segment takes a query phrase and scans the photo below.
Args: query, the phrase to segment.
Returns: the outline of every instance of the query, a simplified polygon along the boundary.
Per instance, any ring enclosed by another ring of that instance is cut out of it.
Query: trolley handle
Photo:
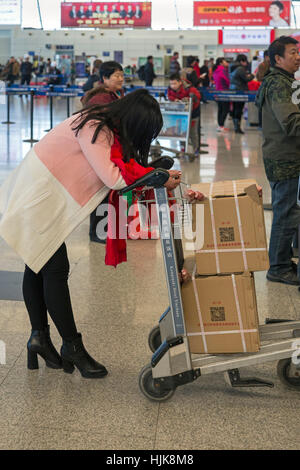
[[[157,169],[153,170],[137,180],[133,183],[120,190],[119,191],[120,196],[121,195],[138,187],[142,187],[144,186],[156,188],[161,187],[165,186],[164,185],[168,180],[170,176],[169,172],[163,169],[158,168],[160,169]]]

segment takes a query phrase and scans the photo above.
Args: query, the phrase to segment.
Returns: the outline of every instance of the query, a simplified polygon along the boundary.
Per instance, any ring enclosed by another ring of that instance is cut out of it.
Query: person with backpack
[[[230,70],[230,89],[239,92],[248,92],[248,82],[254,79],[254,75],[248,72],[247,69],[248,62],[247,57],[243,54],[238,54],[236,62],[232,66]],[[240,126],[245,101],[238,102],[234,101],[233,104],[233,117],[234,127],[235,133],[244,134]]]
[[[183,68],[180,75],[181,75],[182,79],[185,80],[189,81],[192,85],[193,87],[197,88],[201,82],[201,78],[197,76],[197,72],[195,71],[194,67],[196,63],[196,57],[192,56],[188,56],[187,58],[186,67]]]
[[[147,59],[144,70],[144,74],[145,86],[152,86],[153,80],[157,77],[154,71],[154,69],[153,56],[148,56]]]

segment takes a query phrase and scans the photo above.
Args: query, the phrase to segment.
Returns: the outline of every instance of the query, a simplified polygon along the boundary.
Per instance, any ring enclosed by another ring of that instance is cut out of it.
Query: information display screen
[[[0,0],[0,25],[20,25],[21,23],[21,0]]]
[[[151,27],[151,12],[152,2],[107,2],[67,2],[61,3],[61,27],[74,27],[111,28],[115,27],[117,28],[128,27],[132,28],[141,27]]]

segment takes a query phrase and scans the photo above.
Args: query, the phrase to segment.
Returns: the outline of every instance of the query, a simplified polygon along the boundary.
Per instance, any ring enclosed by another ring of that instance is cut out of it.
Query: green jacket
[[[296,103],[300,102],[299,88],[293,88],[293,83],[296,82],[293,75],[278,67],[274,67],[269,74],[265,77],[259,90],[256,100],[256,104],[262,111],[262,123],[263,143],[262,148],[266,174],[270,181],[275,181],[299,177],[300,172],[300,106]]]

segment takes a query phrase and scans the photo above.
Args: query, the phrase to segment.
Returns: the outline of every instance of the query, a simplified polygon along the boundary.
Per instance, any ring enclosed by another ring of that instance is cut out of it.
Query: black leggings
[[[243,110],[245,103],[243,102],[234,102],[233,105],[233,117],[234,119],[238,119],[240,121],[242,117],[243,111]]]
[[[69,264],[65,242],[49,260],[43,267],[40,272],[36,274],[27,266],[25,268],[23,283],[23,295],[26,307],[28,311],[32,328],[34,330],[42,330],[48,325],[47,312],[48,311],[61,337],[65,340],[72,339],[78,336],[73,313],[68,285]]]

